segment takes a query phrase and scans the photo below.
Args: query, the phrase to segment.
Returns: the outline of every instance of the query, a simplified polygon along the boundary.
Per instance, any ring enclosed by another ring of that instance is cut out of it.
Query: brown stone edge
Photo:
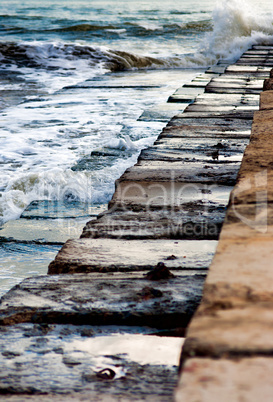
[[[257,200],[255,193],[257,186],[266,190],[266,203],[269,208],[266,233],[256,234],[259,243],[268,241],[272,234],[272,228],[273,222],[272,218],[273,190],[272,170],[273,162],[270,157],[273,134],[273,68],[270,73],[270,78],[264,81],[263,91],[260,95],[260,108],[254,115],[249,145],[246,147],[236,184],[231,194],[226,215],[215,256],[211,265],[217,270],[215,263],[219,263],[222,258],[226,258],[225,251],[227,242],[232,240],[234,244],[242,245],[250,239],[255,239],[255,229],[247,228],[234,213],[233,208],[234,204],[251,212],[262,200]],[[205,363],[208,359],[228,361],[238,361],[245,358],[258,358],[262,357],[273,358],[273,350],[272,345],[259,348],[229,348],[224,342],[212,347],[211,343],[194,338],[200,319],[208,317],[217,320],[217,313],[221,311],[251,307],[261,310],[273,310],[273,293],[271,289],[262,293],[253,291],[253,286],[237,286],[233,283],[210,281],[210,269],[205,283],[202,300],[187,329],[186,338],[181,354],[179,366],[180,384],[185,370],[185,377],[189,375],[189,361],[199,359]],[[261,182],[251,187],[249,191],[242,189],[246,180],[250,180],[262,170],[266,168],[270,179],[265,184]],[[232,225],[236,225],[240,229],[244,231],[243,235],[234,233]],[[272,135],[268,126],[272,126]],[[193,369],[192,376],[196,375]],[[222,331],[226,331],[223,326]]]

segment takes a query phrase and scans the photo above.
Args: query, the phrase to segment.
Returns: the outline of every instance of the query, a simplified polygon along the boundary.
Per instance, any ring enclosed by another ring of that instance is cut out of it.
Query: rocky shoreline
[[[111,368],[116,375],[112,378],[100,377],[97,365],[89,363],[95,355],[85,350],[79,340],[83,337],[90,340],[90,345],[104,334],[110,342],[116,332],[133,336],[139,334],[181,337],[200,302],[207,271],[214,253],[225,216],[230,193],[236,182],[244,151],[249,141],[254,112],[259,109],[260,93],[272,67],[272,55],[267,47],[255,46],[232,65],[221,62],[177,91],[168,101],[182,105],[191,102],[182,113],[171,119],[152,147],[142,151],[136,165],[128,169],[116,183],[116,189],[108,208],[86,224],[79,239],[71,239],[65,244],[49,267],[48,275],[26,279],[1,298],[0,311],[1,350],[0,393],[8,399],[27,398],[40,394],[39,399],[62,400],[64,393],[66,400],[127,400],[170,401],[177,381],[177,367],[151,364],[142,365],[131,360],[124,354],[105,355],[103,349],[96,354],[107,360],[101,368]],[[75,340],[77,346],[72,350],[68,348]]]

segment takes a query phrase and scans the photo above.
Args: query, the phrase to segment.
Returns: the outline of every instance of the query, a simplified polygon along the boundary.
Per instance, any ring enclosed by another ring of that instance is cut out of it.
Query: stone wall
[[[273,203],[273,154],[272,150],[273,140],[273,91],[272,78],[265,80],[264,90],[261,94],[259,111],[255,111],[249,145],[246,148],[236,184],[231,194],[228,208],[217,249],[205,283],[202,301],[189,327],[181,358],[181,376],[176,393],[176,402],[232,402],[262,400],[268,402],[272,401],[273,389],[272,373],[273,363],[273,239]]]

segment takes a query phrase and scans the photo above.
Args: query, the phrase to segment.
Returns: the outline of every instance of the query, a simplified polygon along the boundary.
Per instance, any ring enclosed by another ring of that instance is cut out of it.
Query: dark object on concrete
[[[152,280],[158,280],[174,278],[175,277],[169,270],[165,265],[163,262],[159,262],[155,268],[147,273],[145,276],[145,279]]]
[[[169,261],[171,260],[175,260],[178,258],[174,255],[170,255],[172,256],[169,256],[165,259]]]
[[[217,150],[212,152],[211,155],[213,160],[217,160],[218,162],[219,156],[219,151],[217,148]]]
[[[158,289],[155,289],[147,286],[143,288],[138,294],[142,299],[147,300],[148,300],[152,298],[158,298],[163,296],[163,292]]]
[[[98,372],[96,374],[97,377],[104,380],[112,380],[115,376],[116,375],[115,371],[109,368],[104,368],[106,369],[101,370]]]

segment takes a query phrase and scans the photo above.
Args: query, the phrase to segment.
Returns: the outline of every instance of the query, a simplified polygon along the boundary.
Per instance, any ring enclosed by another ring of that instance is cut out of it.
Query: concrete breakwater
[[[260,110],[254,114],[250,143],[246,148],[236,184],[230,196],[230,200],[216,253],[207,275],[202,301],[189,327],[181,358],[181,366],[182,374],[175,398],[178,402],[208,401],[256,401],[260,398],[268,402],[272,400],[273,385],[271,375],[273,365],[272,352],[273,348],[272,341],[273,337],[272,326],[273,309],[272,298],[272,280],[273,274],[272,261],[272,147],[273,105],[273,69],[269,79],[265,80],[264,89],[260,98]]]
[[[87,358],[86,350],[81,348],[79,337],[95,338],[102,333],[108,336],[113,335],[116,325],[126,333],[137,333],[141,327],[144,334],[182,335],[200,301],[207,268],[213,255],[225,216],[227,203],[241,165],[242,155],[249,141],[254,112],[259,109],[259,95],[272,67],[272,47],[256,46],[244,54],[234,65],[220,63],[176,92],[169,101],[183,104],[193,102],[170,121],[153,146],[142,152],[136,165],[126,171],[116,183],[116,190],[108,209],[86,225],[80,239],[68,240],[49,267],[49,275],[27,279],[7,293],[1,300],[0,310],[1,338],[1,393],[12,394],[49,393],[59,399],[64,391],[72,398],[85,397],[89,400],[98,400],[110,394],[113,400],[123,397],[127,400],[136,400],[140,397],[160,401],[170,400],[176,381],[174,370],[148,366],[144,369],[131,363],[123,356],[116,355],[108,356],[116,372],[123,371],[114,381],[106,382],[99,378]],[[183,359],[191,355],[193,341],[189,338],[186,343]],[[183,375],[182,384],[176,398],[184,398]],[[72,352],[67,345],[77,340],[77,349]],[[15,342],[23,344],[20,350],[14,349]]]

